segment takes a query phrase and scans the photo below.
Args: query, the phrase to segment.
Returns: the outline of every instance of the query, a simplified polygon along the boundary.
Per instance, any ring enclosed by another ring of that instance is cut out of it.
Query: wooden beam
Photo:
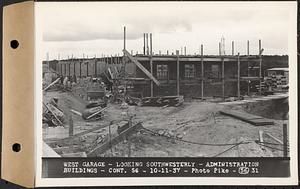
[[[110,75],[111,79],[115,79],[113,74],[110,68],[108,68],[108,71]]]
[[[42,90],[45,91],[52,86],[57,83],[60,79],[60,77],[58,78],[46,87]]]
[[[155,82],[155,84],[159,86],[160,84],[160,83],[146,68],[138,61],[132,56],[130,54],[127,50],[124,49],[123,51],[125,55],[126,56],[135,64],[146,74],[149,78]]]
[[[269,136],[269,137],[278,142],[278,143],[283,145],[283,142],[282,141],[271,134],[269,133],[265,133],[265,135]]]
[[[106,142],[103,144],[97,147],[87,154],[88,157],[94,157],[98,154],[104,153],[107,150],[112,146],[113,146],[119,143],[125,139],[130,135],[135,132],[143,128],[141,123],[137,123],[137,124],[131,127],[130,127],[122,132],[116,137],[111,139],[110,141]]]
[[[201,45],[201,97],[202,101],[204,97],[204,72],[203,57],[203,45]]]
[[[237,96],[239,100],[240,98],[240,61],[239,56],[240,58],[240,53],[238,53],[238,57],[237,64],[238,65],[237,76],[238,77],[237,80]]]
[[[205,57],[204,55],[203,60],[205,62],[217,62],[222,60],[223,58],[224,62],[234,62],[238,59],[237,58],[236,56],[232,57],[230,54],[230,56],[220,57],[222,56],[217,56]],[[153,61],[172,61],[175,63],[176,63],[177,57],[176,55],[172,56],[171,55],[167,56],[155,56],[155,55],[151,58],[153,58]],[[259,58],[258,56],[246,57],[240,56],[240,61],[243,62],[250,61],[259,63]],[[181,62],[190,61],[200,62],[201,61],[201,57],[183,57],[185,56],[179,58]],[[150,57],[146,56],[135,56],[135,59],[139,61],[149,61]]]
[[[179,63],[180,65],[179,61],[180,63],[179,58],[179,50],[176,50],[177,62],[177,93],[178,97],[180,94],[180,73],[179,68],[180,66]]]

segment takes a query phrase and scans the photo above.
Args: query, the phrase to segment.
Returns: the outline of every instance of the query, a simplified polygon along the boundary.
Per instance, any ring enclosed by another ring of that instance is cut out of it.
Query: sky
[[[225,54],[231,54],[231,41],[235,42],[235,54],[247,54],[247,39],[250,43],[250,54],[258,54],[258,42],[261,38],[264,54],[273,55],[283,55],[288,53],[288,37],[292,17],[291,12],[292,3],[276,2],[266,2],[262,3],[254,2],[160,2],[65,2],[59,3],[39,2],[36,9],[37,20],[36,27],[41,36],[41,50],[44,58],[55,59],[64,59],[72,56],[77,58],[111,56],[122,54],[123,44],[123,27],[126,26],[126,50],[141,53],[143,49],[143,33],[153,33],[153,50],[154,54],[160,53],[175,52],[185,46],[188,54],[199,54],[200,45],[203,44],[205,56],[219,54],[218,45],[223,35],[225,39]]]

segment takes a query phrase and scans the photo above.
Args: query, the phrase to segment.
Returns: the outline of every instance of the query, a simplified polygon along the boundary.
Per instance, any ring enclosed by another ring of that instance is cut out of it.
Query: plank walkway
[[[237,111],[229,110],[224,110],[219,112],[224,115],[225,115],[238,119],[256,126],[273,125],[274,125],[274,122],[272,120],[264,118],[263,117],[251,114]]]

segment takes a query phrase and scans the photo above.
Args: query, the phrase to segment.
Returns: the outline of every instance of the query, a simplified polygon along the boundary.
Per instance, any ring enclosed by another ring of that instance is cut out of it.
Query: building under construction
[[[107,82],[113,82],[113,80],[119,79],[126,82],[130,89],[128,89],[132,96],[138,97],[161,96],[169,96],[182,95],[186,97],[204,98],[211,97],[239,97],[245,94],[249,94],[250,91],[261,92],[262,85],[261,84],[262,52],[261,43],[259,40],[259,53],[256,55],[249,55],[249,40],[247,47],[247,55],[234,54],[234,44],[232,41],[232,55],[225,55],[224,48],[224,41],[219,42],[219,55],[205,55],[203,45],[201,45],[201,52],[197,55],[186,55],[186,47],[184,47],[184,52],[177,50],[176,53],[158,54],[153,54],[152,47],[152,34],[144,34],[144,42],[143,53],[134,55],[126,50],[125,41],[124,36],[124,45],[123,56],[114,56],[98,58],[82,59],[74,59],[60,60],[54,68],[61,76],[80,77],[102,77]]]
[[[277,57],[267,61],[262,56],[263,49],[259,40],[259,53],[255,55],[249,55],[249,41],[247,45],[247,55],[234,54],[234,42],[231,55],[225,55],[224,37],[219,44],[219,55],[205,55],[205,48],[201,45],[200,54],[188,55],[185,47],[180,51],[154,54],[152,48],[152,35],[144,34],[144,45],[142,54],[134,54],[126,50],[125,29],[124,31],[124,45],[122,56],[113,56],[97,58],[74,58],[62,60],[45,61],[43,65],[43,138],[45,149],[43,153],[43,157],[183,157],[275,157],[288,156],[287,140],[288,94],[286,90],[281,87],[271,95],[264,97],[258,94],[268,93],[264,90],[267,83],[278,83],[277,76],[270,72],[270,79],[265,81],[262,74],[269,66],[263,65],[272,62],[272,66],[277,65],[274,60],[283,64],[282,60]],[[267,150],[264,145],[264,141],[270,144],[276,140],[284,149],[278,149],[277,143]],[[195,100],[184,100],[182,99],[195,98]],[[231,146],[224,151],[226,145]],[[237,144],[232,147],[233,142]]]

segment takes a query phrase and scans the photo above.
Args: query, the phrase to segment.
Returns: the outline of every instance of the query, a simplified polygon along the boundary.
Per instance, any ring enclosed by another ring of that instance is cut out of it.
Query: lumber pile
[[[44,107],[43,114],[43,123],[48,125],[49,126],[62,126],[64,124],[65,120],[64,118],[65,116],[62,110],[58,108],[57,104],[52,98],[49,103],[45,104],[46,103],[43,103]]]

